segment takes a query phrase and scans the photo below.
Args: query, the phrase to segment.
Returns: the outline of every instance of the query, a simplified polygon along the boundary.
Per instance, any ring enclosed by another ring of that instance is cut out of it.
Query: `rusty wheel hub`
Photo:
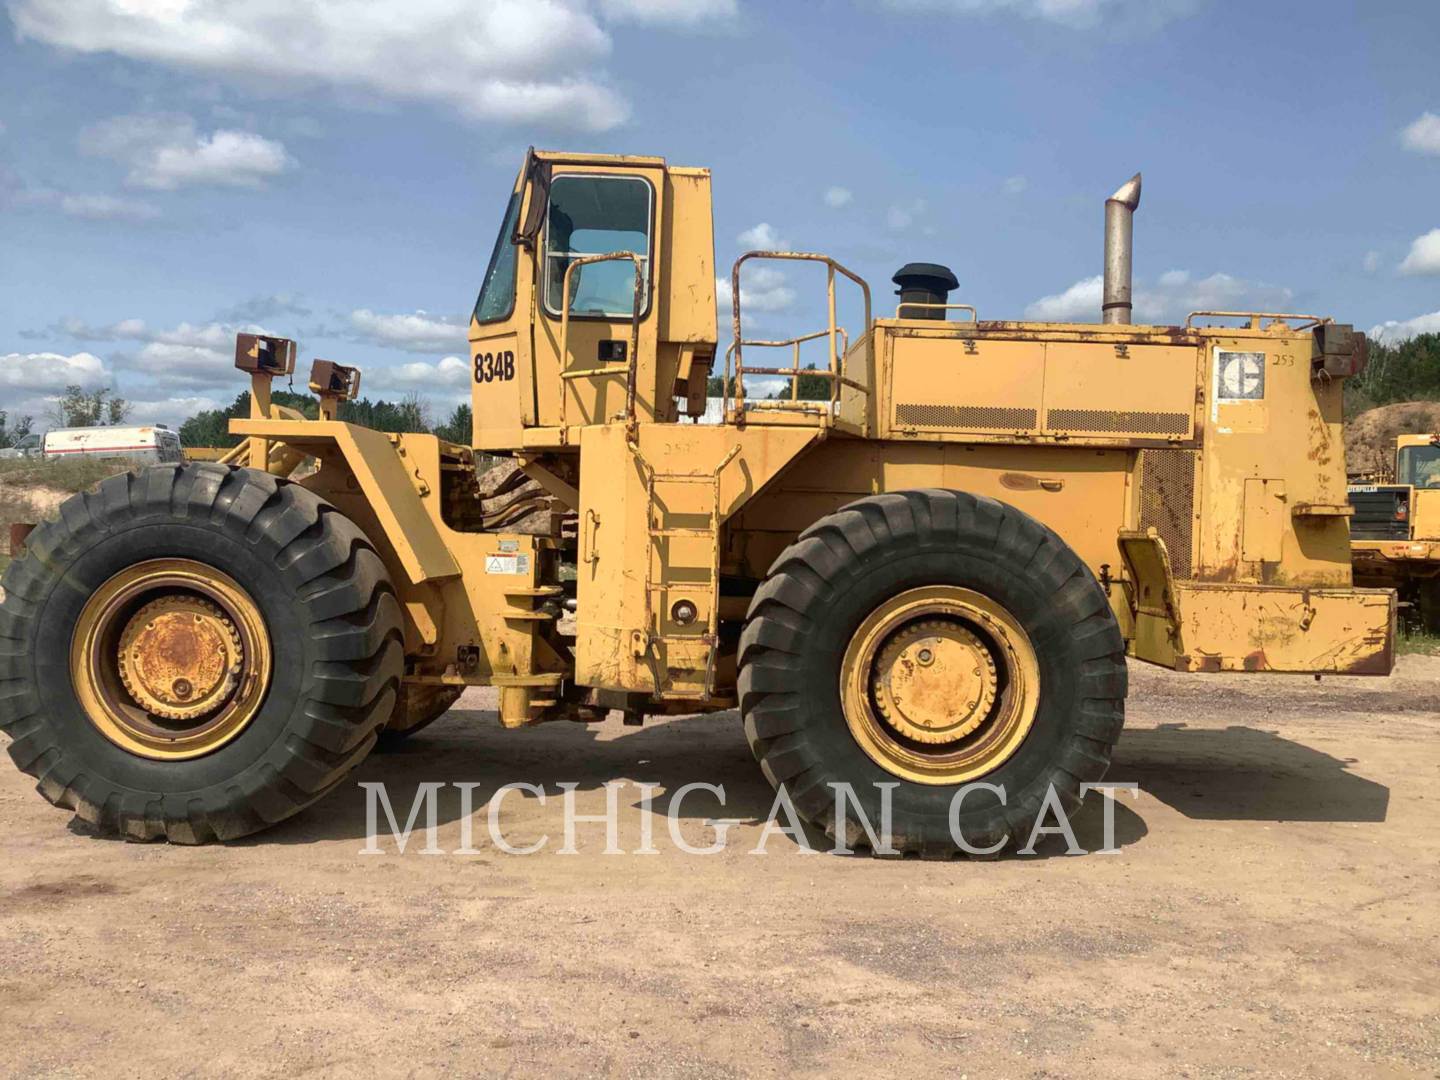
[[[109,741],[138,756],[161,760],[184,760],[213,752],[237,736],[257,715],[268,691],[272,667],[271,642],[260,610],[244,588],[223,572],[194,560],[156,559],[135,564],[106,581],[92,594],[79,616],[71,643],[70,668],[76,695],[89,720]]]
[[[955,622],[927,619],[910,625],[892,638],[878,656],[872,670],[872,688],[876,710],[884,722],[901,735],[921,743],[937,745],[956,742],[978,728],[993,704],[997,686],[996,666],[993,657],[976,635]]]
[[[244,653],[236,627],[217,605],[197,597],[180,595],[160,598],[144,605],[132,616],[122,632],[118,652],[119,669],[124,686],[138,705],[153,715],[173,720],[195,720],[216,707],[235,689],[243,666]]]
[[[934,585],[907,590],[880,604],[857,628],[841,660],[840,692],[845,721],[858,746],[878,765],[902,779],[924,784],[962,784],[992,773],[1018,750],[1030,731],[1039,704],[1040,674],[1037,653],[1018,620],[994,599],[960,586]]]

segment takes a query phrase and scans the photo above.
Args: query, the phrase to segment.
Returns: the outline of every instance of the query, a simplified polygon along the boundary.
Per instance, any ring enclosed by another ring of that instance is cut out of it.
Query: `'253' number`
[[[514,354],[510,351],[495,353],[485,353],[477,354],[474,359],[474,382],[485,383],[496,381],[507,381],[514,378],[515,370]]]

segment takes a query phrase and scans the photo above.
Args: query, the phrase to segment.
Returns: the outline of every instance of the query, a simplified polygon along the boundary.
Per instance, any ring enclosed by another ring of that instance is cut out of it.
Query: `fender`
[[[398,437],[338,420],[236,419],[230,421],[230,433],[284,444],[309,456],[324,458],[339,455],[358,484],[409,581],[415,585],[460,577],[461,570],[422,500],[430,494],[428,483],[406,464]]]

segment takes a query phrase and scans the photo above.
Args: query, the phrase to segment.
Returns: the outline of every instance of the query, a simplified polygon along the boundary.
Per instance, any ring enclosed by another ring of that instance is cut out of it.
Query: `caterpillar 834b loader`
[[[1365,337],[1325,317],[1200,311],[1178,326],[1131,325],[1131,224],[1141,194],[1138,174],[1106,202],[1104,306],[1098,324],[988,321],[948,299],[956,279],[934,263],[904,267],[894,317],[873,314],[870,285],[826,254],[752,250],[730,272],[730,347],[718,350],[710,173],[653,158],[529,152],[510,196],[469,327],[474,426],[469,445],[366,429],[336,418],[359,373],[321,360],[311,373],[317,420],[271,405],[270,380],[293,370],[292,341],[241,336],[236,364],[252,378],[252,415],[231,424],[244,441],[228,462],[159,467],[114,477],[63,504],[6,572],[0,622],[0,717],[12,757],[47,797],[104,833],[187,842],[234,838],[283,819],[335,787],[378,741],[400,738],[442,713],[466,686],[497,687],[501,725],[737,710],[763,772],[815,826],[835,830],[833,785],[850,783],[871,822],[889,799],[895,849],[939,857],[955,852],[954,825],[976,846],[1019,834],[1052,786],[1069,807],[1105,772],[1123,721],[1127,656],[1187,672],[1387,673],[1391,665],[1395,594],[1352,587],[1341,421],[1341,383],[1365,363]],[[743,337],[743,266],[762,260],[806,261],[826,283],[827,326],[785,342]],[[484,489],[481,456],[510,458],[523,488]],[[699,423],[710,375],[725,379],[720,422]],[[506,529],[514,506],[545,506],[538,528]],[[759,376],[788,388],[762,401],[745,393]],[[802,369],[795,350],[819,342],[825,362]],[[795,392],[802,377],[826,387],[819,401]],[[839,326],[837,294],[863,316]]]

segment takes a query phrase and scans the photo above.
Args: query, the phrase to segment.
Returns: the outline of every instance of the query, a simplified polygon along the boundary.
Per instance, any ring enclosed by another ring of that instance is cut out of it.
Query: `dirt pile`
[[[1388,473],[1393,466],[1395,437],[1401,434],[1440,433],[1440,402],[1406,402],[1377,407],[1362,413],[1346,424],[1345,441],[1347,472],[1352,476]]]

